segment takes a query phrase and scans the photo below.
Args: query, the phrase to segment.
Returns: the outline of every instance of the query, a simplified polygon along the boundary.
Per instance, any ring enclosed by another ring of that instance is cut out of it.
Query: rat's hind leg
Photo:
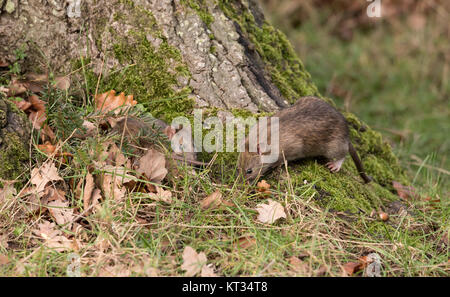
[[[338,172],[340,169],[345,159],[345,156],[344,158],[334,161],[326,163],[326,165],[330,170],[332,172]]]
[[[326,165],[330,170],[332,172],[338,172],[340,169],[344,161],[346,156],[348,153],[348,143],[344,141],[342,141],[336,140],[338,141],[333,141],[329,143],[328,143],[326,152],[325,156],[329,161]]]

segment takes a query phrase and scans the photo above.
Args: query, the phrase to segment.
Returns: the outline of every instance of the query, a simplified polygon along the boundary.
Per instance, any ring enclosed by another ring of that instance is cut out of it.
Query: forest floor
[[[168,172],[156,171],[153,164],[161,162],[160,152],[138,157],[122,135],[105,134],[105,126],[114,124],[114,110],[110,109],[107,115],[101,113],[103,105],[89,96],[71,97],[65,90],[64,79],[52,77],[39,98],[46,102],[46,121],[55,131],[34,132],[31,141],[33,167],[29,182],[19,187],[5,183],[0,192],[0,276],[182,276],[358,276],[370,274],[369,267],[379,267],[379,276],[449,276],[450,266],[449,139],[449,119],[448,96],[450,92],[448,58],[449,39],[439,38],[444,25],[437,22],[427,25],[419,35],[405,22],[390,26],[380,26],[368,32],[355,30],[351,43],[335,36],[332,24],[323,21],[324,15],[316,15],[296,29],[285,27],[285,31],[323,95],[333,98],[340,107],[357,115],[389,140],[411,180],[412,187],[398,187],[399,200],[382,211],[374,209],[372,213],[347,213],[319,207],[314,202],[313,180],[293,187],[290,175],[284,173],[277,183],[244,184],[237,179],[234,171],[225,170],[229,164],[218,163],[197,170],[183,164]],[[23,98],[12,98],[34,120],[43,111],[39,100],[24,108]],[[83,137],[71,134],[73,128],[67,118],[87,119]],[[21,71],[13,67],[2,73],[1,85],[5,88],[11,85],[11,77]],[[96,90],[82,84],[79,93],[96,94]],[[140,165],[132,172],[122,169],[137,160]],[[134,101],[119,95],[117,99],[130,104]],[[114,198],[102,200],[100,193],[108,193]],[[144,172],[147,180],[140,179],[136,172]],[[271,199],[277,203],[260,203],[265,198]],[[137,114],[143,112],[137,104],[133,111]],[[168,181],[160,184],[161,175]]]

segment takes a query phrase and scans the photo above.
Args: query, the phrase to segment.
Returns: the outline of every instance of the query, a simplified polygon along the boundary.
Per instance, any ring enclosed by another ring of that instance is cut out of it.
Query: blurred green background
[[[446,0],[419,1],[415,0],[381,0],[381,18],[369,18],[366,12],[369,2],[362,0],[259,0],[268,20],[287,35],[323,95],[333,98],[341,108],[354,113],[376,130],[382,133],[384,137],[392,146],[399,157],[402,164],[412,178],[414,184],[441,195],[449,195],[450,143],[449,139],[450,131],[450,1]]]

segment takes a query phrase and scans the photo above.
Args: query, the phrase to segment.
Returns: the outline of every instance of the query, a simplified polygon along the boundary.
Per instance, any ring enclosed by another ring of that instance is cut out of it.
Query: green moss
[[[7,122],[7,117],[6,108],[1,108],[4,106],[1,106],[4,102],[3,99],[0,103],[0,127],[1,128],[5,126]]]
[[[211,23],[215,22],[214,21],[214,18],[208,11],[206,3],[204,3],[208,0],[196,0],[198,1],[190,0],[181,0],[181,3],[191,8],[196,11],[196,12],[200,18],[205,24],[208,28],[210,27]]]
[[[300,96],[313,95],[320,96],[316,87],[311,81],[311,77],[304,67],[302,63],[295,53],[291,45],[284,34],[266,22],[258,26],[253,16],[247,9],[237,6],[240,4],[230,1],[220,1],[219,4],[226,16],[237,22],[246,36],[252,43],[266,64],[273,81],[281,91],[282,95],[292,103],[296,101]]]
[[[0,96],[0,179],[11,180],[16,178],[23,173],[25,167],[24,166],[25,162],[29,159],[27,143],[28,141],[28,127],[26,126],[29,122],[25,114],[17,108],[15,104],[11,103]],[[13,116],[12,121],[17,128],[18,129],[23,129],[18,133],[24,136],[25,141],[19,137],[17,133],[11,132],[9,128],[5,128],[8,124],[8,116]],[[15,113],[12,115],[7,113]]]
[[[5,133],[2,137],[2,143],[0,144],[1,148],[0,153],[0,176],[2,179],[11,180],[17,178],[25,170],[24,166],[24,162],[28,161],[29,157],[28,150],[26,146],[16,134],[12,133]]]
[[[129,31],[127,35],[120,34],[111,27],[105,27],[106,23],[100,20],[96,25],[99,38],[104,30],[108,30],[111,34],[115,43],[109,53],[115,57],[121,65],[121,71],[112,70],[101,82],[99,86],[99,93],[113,89],[117,92],[134,95],[134,99],[146,107],[151,114],[168,122],[178,116],[185,116],[193,112],[194,100],[189,97],[192,90],[188,87],[181,89],[175,89],[179,77],[190,77],[189,70],[183,61],[180,52],[175,48],[169,45],[165,37],[158,31],[155,19],[151,13],[130,1],[117,1],[126,7],[122,15],[116,14],[113,19],[120,19],[121,23],[128,24],[134,29]],[[84,75],[89,89],[93,93],[96,87],[98,78],[89,68]],[[148,40],[149,36],[162,40],[157,48]],[[74,67],[80,67],[81,62],[76,62]],[[88,59],[84,58],[84,65],[88,64]]]
[[[351,140],[359,154],[360,157],[368,174],[372,176],[375,182],[392,190],[392,181],[395,180],[407,184],[408,182],[399,163],[397,158],[393,153],[389,144],[382,140],[381,134],[371,129],[363,123],[354,115],[349,113],[344,113],[349,124]]]

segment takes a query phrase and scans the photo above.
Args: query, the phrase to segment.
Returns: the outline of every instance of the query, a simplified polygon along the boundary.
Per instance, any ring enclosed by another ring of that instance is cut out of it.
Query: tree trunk
[[[265,19],[255,0],[218,1],[208,0],[162,0],[82,1],[79,11],[75,1],[44,1],[32,0],[16,2],[8,0],[0,2],[4,6],[0,18],[0,56],[14,62],[14,49],[22,47],[27,51],[24,69],[42,69],[42,64],[59,74],[72,74],[72,83],[84,84],[91,90],[95,90],[98,74],[102,74],[101,91],[112,89],[134,95],[137,100],[147,106],[154,115],[168,119],[191,112],[193,108],[214,108],[225,111],[244,110],[254,113],[275,111],[289,105],[302,96],[311,95],[320,96],[308,73],[283,34],[271,26]],[[402,174],[388,145],[382,141],[380,135],[366,127],[354,115],[346,114],[351,126],[352,139],[368,170],[378,184],[385,186]],[[353,176],[336,183],[332,182],[337,191],[351,191],[339,195],[376,199],[380,192],[368,195],[362,185],[348,190],[346,183],[359,183]],[[299,178],[313,178],[304,172],[313,164],[308,163]],[[330,196],[330,190],[323,190],[320,195]]]
[[[176,87],[182,89],[188,86],[195,97],[196,106],[201,107],[211,106],[228,109],[235,108],[243,108],[255,112],[259,110],[270,111],[287,106],[289,102],[302,95],[317,94],[317,90],[309,80],[309,75],[305,72],[301,63],[295,56],[284,36],[265,23],[263,15],[254,1],[233,1],[217,5],[212,1],[179,1],[165,0],[143,1],[81,1],[80,15],[67,16],[71,6],[63,1],[49,1],[44,5],[39,0],[22,1],[10,14],[3,10],[0,21],[0,55],[14,61],[14,49],[24,46],[32,54],[28,56],[29,66],[37,66],[44,59],[56,71],[66,74],[72,70],[73,62],[82,56],[90,58],[96,73],[100,72],[104,60],[104,75],[120,67],[141,62],[135,56],[127,61],[119,55],[118,44],[134,46],[147,41],[156,51],[162,46],[176,48],[190,73],[187,78],[180,75],[176,79]],[[140,33],[145,33],[145,40],[140,40]],[[176,74],[176,69],[170,69]],[[293,81],[299,85],[292,85]],[[285,100],[282,95],[288,96]],[[174,62],[169,60],[166,64]]]

